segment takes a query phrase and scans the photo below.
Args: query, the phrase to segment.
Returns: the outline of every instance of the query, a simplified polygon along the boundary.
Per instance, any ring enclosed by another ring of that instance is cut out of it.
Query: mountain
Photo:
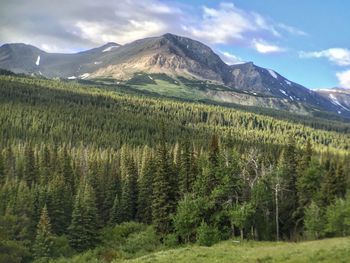
[[[321,96],[325,98],[330,100],[334,105],[340,107],[340,112],[350,112],[350,89],[342,88],[334,88],[330,89],[320,89],[315,91]]]
[[[337,104],[330,98],[318,92],[315,92],[289,80],[272,70],[256,66],[251,62],[234,65],[228,65],[209,47],[195,40],[171,34],[166,34],[161,36],[143,39],[124,45],[109,43],[103,46],[74,54],[68,54],[48,53],[33,46],[22,44],[6,44],[0,47],[0,68],[19,73],[41,75],[48,78],[81,79],[115,85],[121,83],[129,85],[135,88],[167,96],[198,100],[220,102],[287,110],[301,114],[317,114],[328,111],[343,116],[350,116],[350,112],[344,110],[342,105]]]

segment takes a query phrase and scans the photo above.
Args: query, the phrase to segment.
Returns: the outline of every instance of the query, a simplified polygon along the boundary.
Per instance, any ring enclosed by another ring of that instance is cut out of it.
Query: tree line
[[[0,161],[0,219],[2,223],[1,234],[7,245],[29,251],[28,257],[49,258],[54,247],[51,238],[65,236],[70,247],[79,252],[93,248],[101,243],[100,234],[104,228],[132,221],[153,225],[161,241],[173,236],[181,243],[200,241],[207,244],[234,237],[262,240],[292,240],[349,234],[349,199],[346,195],[349,184],[349,170],[344,163],[344,159],[336,159],[331,156],[315,154],[309,140],[301,150],[297,150],[294,139],[289,138],[278,159],[274,161],[254,147],[240,153],[229,143],[224,143],[214,134],[208,142],[208,150],[195,148],[189,139],[173,144],[166,143],[164,130],[155,148],[144,146],[135,148],[125,144],[119,150],[93,151],[86,147],[72,148],[67,145],[33,145],[28,143],[15,147],[6,147],[1,150]]]

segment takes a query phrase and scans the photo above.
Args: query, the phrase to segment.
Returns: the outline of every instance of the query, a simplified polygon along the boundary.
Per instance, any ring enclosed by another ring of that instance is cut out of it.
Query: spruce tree
[[[70,243],[73,248],[80,252],[94,247],[98,242],[98,218],[97,211],[94,194],[92,187],[86,183],[82,183],[79,190],[75,200],[72,216],[72,221],[68,231]]]
[[[139,193],[138,200],[137,217],[139,221],[148,224],[152,223],[152,206],[153,184],[153,177],[155,169],[154,164],[154,160],[148,147],[145,147],[142,158],[141,171],[139,182]]]
[[[343,164],[342,162],[339,162],[337,166],[336,173],[337,190],[337,197],[340,198],[345,198],[347,187],[347,180],[346,175],[344,171]]]
[[[282,154],[279,166],[282,181],[280,207],[281,216],[280,217],[282,234],[286,236],[290,239],[296,234],[295,231],[297,226],[296,223],[300,220],[300,215],[297,210],[298,206],[297,191],[296,185],[297,173],[297,167],[296,150],[294,138],[290,137],[284,150]]]
[[[187,141],[185,141],[182,146],[182,150],[180,160],[180,167],[179,185],[181,197],[188,193],[192,191],[193,176],[192,173],[192,153],[190,147],[190,143]]]
[[[26,182],[28,186],[32,186],[33,183],[35,183],[37,178],[35,160],[34,152],[30,144],[28,144],[25,146],[24,155],[24,171],[23,178]]]
[[[59,174],[49,185],[48,194],[49,196],[48,209],[51,216],[51,221],[52,229],[53,233],[57,235],[61,235],[66,233],[70,223],[71,219],[72,207],[72,203],[73,199],[68,187],[65,182],[65,179]]]
[[[59,172],[60,175],[64,178],[66,186],[67,186],[72,193],[75,191],[75,182],[73,170],[71,163],[71,158],[66,147],[67,146],[64,146],[61,151],[58,158],[59,160],[58,166]]]
[[[218,182],[217,173],[218,173],[220,158],[220,154],[219,143],[217,135],[213,135],[211,139],[210,145],[209,160],[209,168],[205,178],[205,194],[206,196],[210,196],[215,187],[217,186]]]
[[[161,234],[167,234],[171,229],[171,219],[170,215],[174,208],[174,204],[171,199],[171,190],[170,177],[172,173],[171,167],[169,163],[169,159],[165,141],[164,128],[162,130],[163,135],[162,136],[161,141],[157,148],[156,155],[155,166],[156,164],[156,170],[153,181],[153,189],[152,212],[152,221],[155,226],[157,232]]]
[[[51,159],[50,152],[46,144],[44,146],[41,152],[40,151],[39,171],[39,176],[38,180],[41,185],[47,185],[49,181],[50,180],[51,180],[54,173],[54,169],[51,166]]]
[[[137,171],[135,163],[133,159],[129,158],[129,159],[126,165],[126,176],[125,180],[126,180],[123,186],[122,196],[121,201],[121,207],[120,207],[122,214],[122,221],[131,221],[136,219],[137,207],[138,192],[137,179],[138,178]]]
[[[118,192],[115,196],[113,204],[110,215],[109,224],[109,225],[114,226],[115,224],[119,224],[122,223],[122,219],[121,204],[121,195],[118,194]]]
[[[36,236],[33,248],[35,258],[41,260],[41,262],[48,262],[52,252],[52,238],[50,221],[48,213],[47,208],[45,205],[41,213],[40,220],[37,226]]]
[[[336,167],[335,163],[328,160],[325,165],[325,167],[327,170],[324,177],[321,187],[321,193],[322,205],[325,207],[333,203],[335,200],[337,196],[338,192],[338,183],[336,173]]]
[[[9,146],[5,148],[4,155],[4,172],[8,178],[14,179],[16,175],[16,157],[15,157],[12,149],[11,146]]]
[[[2,186],[5,182],[5,174],[4,161],[1,148],[0,149],[0,186]]]

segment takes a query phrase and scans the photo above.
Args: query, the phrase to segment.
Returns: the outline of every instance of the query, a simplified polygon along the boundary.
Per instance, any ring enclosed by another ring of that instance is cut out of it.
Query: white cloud
[[[211,8],[204,6],[202,9],[202,17],[196,20],[189,26],[183,26],[183,29],[189,34],[208,43],[217,44],[222,44],[243,43],[248,44],[251,38],[255,36],[265,35],[272,38],[281,37],[281,33],[276,28],[273,22],[269,19],[257,13],[243,10],[238,8],[232,3],[223,2],[219,4],[218,8]]]
[[[11,0],[1,5],[2,9],[7,11],[1,13],[0,20],[1,29],[0,36],[0,42],[18,42],[29,43],[39,47],[43,47],[47,51],[65,52],[95,47],[109,41],[124,44],[140,38],[160,35],[168,32],[194,38],[211,45],[224,44],[238,44],[245,47],[251,47],[251,40],[255,38],[270,41],[282,37],[283,33],[296,33],[297,29],[285,25],[281,26],[270,18],[249,10],[240,9],[232,3],[222,2],[212,7],[204,6],[199,10],[191,4],[182,4],[176,1],[152,0],[137,1],[133,0],[114,1],[106,0],[64,0],[58,1],[36,0]]]
[[[285,48],[283,48],[279,46],[272,44],[266,42],[266,41],[254,39],[252,42],[252,44],[256,51],[257,51],[260,53],[266,54],[269,53],[280,53],[285,51]]]
[[[225,51],[218,51],[218,53],[220,57],[225,63],[229,65],[239,64],[246,63],[241,58],[229,52]]]
[[[210,43],[219,44],[234,42],[237,40],[243,39],[243,35],[247,32],[251,31],[255,31],[258,29],[256,23],[252,22],[250,18],[249,19],[249,14],[237,8],[231,3],[221,3],[218,9],[211,8],[204,6],[202,10],[202,18],[195,21],[194,25],[187,26],[183,26],[183,29],[189,34],[197,38],[205,41]]]
[[[127,20],[122,26],[118,27],[114,27],[110,23],[100,22],[78,21],[75,25],[77,30],[76,34],[83,38],[93,42],[97,44],[101,44],[109,42],[116,42],[122,44],[130,42],[136,39],[139,39],[159,34],[165,30],[166,26],[159,21],[149,21],[131,20]]]
[[[276,26],[279,28],[284,30],[293,35],[305,36],[309,35],[307,33],[297,28],[287,25],[283,24],[284,23],[280,23]]]
[[[326,58],[330,61],[340,66],[346,66],[350,65],[350,51],[349,49],[339,48],[331,48],[329,49],[320,51],[308,52],[299,52],[299,56],[302,58]]]
[[[347,71],[340,72],[339,71],[336,75],[338,79],[340,86],[344,88],[350,88],[350,70],[345,70]]]

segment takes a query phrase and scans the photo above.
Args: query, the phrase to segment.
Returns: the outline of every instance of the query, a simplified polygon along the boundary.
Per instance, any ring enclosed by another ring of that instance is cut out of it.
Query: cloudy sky
[[[228,63],[235,63],[239,61],[252,61],[257,65],[273,69],[290,79],[311,88],[323,88],[339,86],[350,88],[350,35],[348,14],[350,13],[350,1],[340,0],[325,1],[315,0],[233,0],[229,1],[195,0],[45,0],[13,0],[0,2],[0,44],[16,42],[31,44],[50,52],[75,52],[112,42],[124,44],[140,38],[157,36],[168,32],[190,37],[203,42],[213,48]]]

